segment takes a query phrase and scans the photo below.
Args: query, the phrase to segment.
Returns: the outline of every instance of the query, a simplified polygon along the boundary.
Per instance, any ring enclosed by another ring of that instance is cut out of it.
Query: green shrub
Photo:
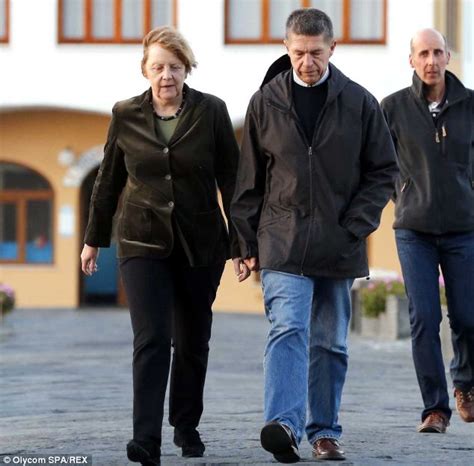
[[[379,314],[385,311],[387,296],[391,294],[398,296],[406,296],[404,284],[401,280],[378,281],[374,280],[369,283],[367,287],[361,289],[360,291],[362,307],[362,312],[365,317],[377,318]],[[440,304],[446,306],[447,304],[446,293],[444,280],[441,274],[439,280]]]
[[[0,314],[6,313],[12,310],[15,304],[15,295],[14,291],[10,286],[0,283]]]
[[[405,296],[405,290],[403,282],[399,280],[392,280],[390,281],[376,281],[370,282],[368,286],[360,290],[362,309],[362,314],[367,317],[373,318],[377,318],[381,313],[385,312],[387,295]]]

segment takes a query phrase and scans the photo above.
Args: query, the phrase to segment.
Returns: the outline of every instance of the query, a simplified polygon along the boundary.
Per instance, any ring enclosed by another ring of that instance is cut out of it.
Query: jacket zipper
[[[301,266],[300,275],[304,275],[303,269],[311,235],[312,221],[313,203],[313,199],[312,166],[312,147],[310,144],[308,148],[309,170],[309,174],[310,202],[310,206],[309,223],[308,230],[305,247],[303,253],[302,261]]]
[[[445,154],[445,140],[447,136],[447,131],[445,125],[445,123],[442,123],[440,130],[436,125],[435,136],[435,142],[438,144],[442,143],[441,144],[441,155],[444,156]]]
[[[309,215],[310,221],[303,255],[300,270],[300,275],[304,275],[303,269],[311,235],[313,210],[313,194],[312,171],[312,144],[316,137],[319,131],[320,123],[327,107],[327,100],[326,102],[321,110],[317,120],[315,123],[315,129],[313,135],[312,141],[309,141],[298,117],[295,116],[292,112],[277,105],[271,101],[271,105],[283,112],[288,114],[294,120],[299,131],[302,135],[308,146],[309,172],[310,184],[310,210]]]
[[[301,264],[301,268],[300,275],[304,275],[303,269],[309,245],[311,234],[312,226],[313,210],[313,197],[312,162],[312,146],[317,137],[320,130],[320,124],[327,107],[327,99],[326,102],[323,106],[315,123],[314,130],[311,142],[307,141],[308,143],[309,174],[310,180],[310,201],[309,224],[307,236],[306,243]]]

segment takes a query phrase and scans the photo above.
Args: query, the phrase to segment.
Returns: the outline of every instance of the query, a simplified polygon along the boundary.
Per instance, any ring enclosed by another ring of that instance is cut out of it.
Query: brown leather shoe
[[[319,460],[345,460],[344,452],[341,448],[337,440],[332,438],[322,438],[315,441],[313,445],[313,457]]]
[[[464,391],[457,389],[454,390],[454,395],[456,399],[456,408],[462,420],[466,422],[474,422],[474,387],[471,387],[471,389],[467,391]]]
[[[417,428],[418,432],[423,433],[445,433],[446,429],[449,424],[448,417],[443,413],[439,411],[432,411]]]

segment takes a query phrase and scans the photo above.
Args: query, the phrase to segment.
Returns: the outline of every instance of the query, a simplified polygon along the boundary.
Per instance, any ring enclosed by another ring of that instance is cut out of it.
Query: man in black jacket
[[[445,38],[436,30],[426,29],[416,33],[411,42],[410,64],[415,69],[412,86],[397,92],[383,100],[382,105],[397,150],[400,173],[396,191],[395,230],[398,251],[410,304],[413,357],[424,404],[419,431],[445,433],[451,414],[439,334],[440,323],[442,318],[439,289],[439,267],[444,278],[455,356],[451,366],[457,410],[464,421],[474,422],[474,139],[474,92],[465,88],[455,75],[445,70],[450,58]]]
[[[354,278],[368,275],[366,237],[377,228],[382,210],[391,195],[397,170],[393,146],[387,126],[376,99],[366,90],[349,79],[328,61],[336,47],[331,20],[322,12],[312,8],[293,11],[287,21],[285,44],[289,55],[286,66],[282,57],[270,69],[278,74],[273,77],[268,73],[260,90],[252,97],[247,113],[236,187],[231,212],[245,263],[254,271],[260,268],[266,313],[271,325],[265,353],[265,389],[264,414],[266,423],[261,432],[262,446],[281,462],[299,461],[298,445],[305,433],[313,448],[313,455],[319,459],[344,459],[344,454],[338,443],[342,430],[337,418],[347,367],[347,350],[346,339],[351,310],[350,289]]]

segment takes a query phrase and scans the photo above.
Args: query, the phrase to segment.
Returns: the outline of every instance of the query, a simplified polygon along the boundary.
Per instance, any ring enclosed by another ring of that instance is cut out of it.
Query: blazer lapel
[[[148,130],[152,140],[161,147],[166,145],[164,141],[162,141],[159,134],[157,134],[155,126],[155,118],[151,101],[151,87],[145,94],[144,98],[141,104],[141,109],[145,118]]]
[[[169,145],[174,144],[187,134],[197,122],[200,116],[205,110],[205,105],[201,105],[202,97],[201,93],[190,88],[185,83],[184,90],[186,93],[186,100],[185,105],[177,126],[169,142]]]
[[[148,129],[158,145],[162,146],[166,145],[170,146],[178,141],[190,131],[197,122],[202,113],[205,111],[205,106],[201,105],[202,97],[201,93],[190,88],[185,83],[184,90],[186,93],[186,100],[185,105],[177,126],[167,145],[156,132],[155,127],[155,118],[152,106],[150,102],[152,97],[151,94],[151,88],[144,94],[144,98],[141,103],[141,109],[146,120]]]
[[[145,116],[148,125],[150,130],[154,132],[154,120],[153,109],[151,103],[151,88],[144,94],[144,98],[141,104],[141,108]]]

